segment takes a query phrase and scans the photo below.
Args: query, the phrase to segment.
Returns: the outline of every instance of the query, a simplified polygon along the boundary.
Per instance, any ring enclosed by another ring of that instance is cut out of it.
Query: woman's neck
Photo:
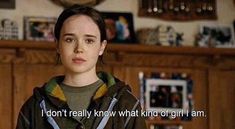
[[[63,81],[63,83],[70,86],[79,87],[85,86],[91,84],[95,82],[99,79],[95,71],[87,71],[89,72],[79,73],[72,73],[66,72],[65,77]]]

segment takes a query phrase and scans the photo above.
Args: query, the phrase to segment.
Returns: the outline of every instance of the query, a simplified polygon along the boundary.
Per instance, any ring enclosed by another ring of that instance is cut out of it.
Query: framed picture
[[[15,0],[0,0],[0,8],[11,9],[15,9]]]
[[[27,40],[45,41],[54,41],[54,36],[53,34],[54,26],[56,22],[56,18],[46,17],[24,17],[24,39]]]
[[[157,125],[152,124],[154,125],[150,125],[150,127],[148,128],[153,129],[183,129],[183,126],[179,125],[172,125],[174,124],[169,125],[165,124],[167,125],[164,124],[160,125],[155,124]]]
[[[102,14],[104,18],[106,25],[107,38],[109,42],[114,43],[135,43],[136,41],[134,29],[133,20],[133,15],[130,13],[124,13],[106,12],[102,12]]]
[[[19,38],[18,31],[18,26],[17,22],[10,19],[3,19],[1,20],[0,21],[0,41],[1,39],[8,40],[17,40]]]
[[[146,79],[146,83],[145,81],[146,87],[146,93],[145,91],[146,101],[145,106],[146,110],[151,111],[164,111],[168,110],[169,112],[176,111],[174,112],[181,111],[186,111],[185,103],[187,103],[187,83],[185,80],[181,80],[161,79],[154,79],[150,78],[152,79]]]
[[[218,47],[218,48],[222,47],[223,48],[231,48],[235,47],[234,31],[232,23],[231,25],[221,24],[215,24],[209,23],[207,24],[201,24],[200,26],[200,30],[201,38],[200,43],[199,41],[200,46]]]

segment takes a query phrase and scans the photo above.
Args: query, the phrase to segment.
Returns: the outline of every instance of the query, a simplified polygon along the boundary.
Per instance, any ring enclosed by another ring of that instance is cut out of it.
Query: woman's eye
[[[93,39],[86,39],[85,42],[89,44],[91,44],[95,42]]]
[[[75,40],[75,39],[68,37],[69,38],[65,38],[65,42],[70,43],[74,42]]]

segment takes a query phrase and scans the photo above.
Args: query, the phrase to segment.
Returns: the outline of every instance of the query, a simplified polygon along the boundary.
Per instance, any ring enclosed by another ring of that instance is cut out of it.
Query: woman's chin
[[[80,73],[84,73],[87,72],[91,70],[91,68],[89,68],[86,66],[78,66],[74,67],[71,67],[67,70],[71,73],[78,74]]]

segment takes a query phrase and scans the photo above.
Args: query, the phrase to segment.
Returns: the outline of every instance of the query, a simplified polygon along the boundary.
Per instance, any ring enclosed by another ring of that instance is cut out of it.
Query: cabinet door
[[[209,105],[210,111],[210,129],[234,129],[235,127],[235,120],[234,115],[235,117],[235,110],[234,112],[235,106],[235,70],[227,71],[215,70],[211,70],[209,73],[209,77],[210,81],[209,86],[209,95],[210,101]]]
[[[13,114],[12,110],[13,106],[12,104],[13,100],[12,95],[13,97],[12,90],[12,71],[11,64],[0,64],[0,93],[0,114],[1,118],[0,123],[0,129],[11,129],[13,128],[12,123],[12,114]]]
[[[207,109],[208,99],[207,94],[208,90],[207,83],[208,77],[207,79],[207,74],[206,70],[201,69],[197,69],[193,70],[194,69],[174,68],[169,68],[159,67],[155,68],[147,67],[134,67],[136,68],[131,67],[127,67],[126,70],[126,81],[132,88],[133,93],[139,98],[140,90],[139,84],[138,73],[141,71],[148,75],[152,72],[157,72],[176,73],[174,72],[181,73],[186,73],[190,75],[194,83],[193,90],[193,91],[194,111],[204,111],[207,115],[208,107]],[[193,121],[189,121],[183,122],[185,121],[181,121],[178,123],[182,124],[184,129],[208,129],[208,116],[204,117],[195,117],[191,120]],[[152,123],[159,124],[171,124],[175,122],[162,122],[159,120]]]

